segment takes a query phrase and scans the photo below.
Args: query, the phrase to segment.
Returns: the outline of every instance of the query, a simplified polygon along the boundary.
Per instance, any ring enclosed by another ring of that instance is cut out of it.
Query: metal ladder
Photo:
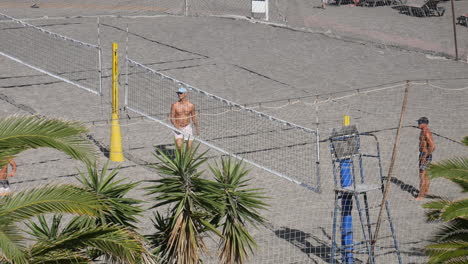
[[[346,264],[357,263],[355,253],[367,254],[367,259],[360,261],[372,264],[376,263],[375,247],[372,226],[376,224],[371,222],[371,217],[370,210],[381,207],[379,205],[369,208],[368,192],[378,192],[380,200],[383,196],[384,188],[384,178],[382,169],[379,144],[377,137],[372,134],[359,134],[355,126],[348,126],[340,129],[333,130],[330,140],[330,148],[332,156],[332,160],[334,180],[335,203],[333,217],[333,223],[331,257],[331,263],[337,263],[336,257],[337,253],[341,253],[341,263]],[[366,184],[363,159],[367,158],[376,159],[378,165],[380,184]],[[385,210],[386,212],[394,248],[398,259],[398,263],[402,264],[402,260],[388,204],[385,200]],[[355,204],[359,218],[359,224],[363,237],[363,241],[355,242],[353,238],[353,221],[352,216],[353,208],[353,204]],[[361,153],[361,136],[367,136],[372,137],[375,142],[376,148],[376,154]],[[341,247],[337,243],[336,234],[339,227],[341,231]],[[341,229],[338,225],[338,217],[341,217]]]

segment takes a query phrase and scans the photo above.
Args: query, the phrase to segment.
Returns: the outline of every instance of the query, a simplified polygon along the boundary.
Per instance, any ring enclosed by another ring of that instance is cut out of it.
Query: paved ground
[[[315,129],[318,112],[319,130],[324,140],[333,127],[340,127],[342,114],[349,114],[362,131],[375,131],[380,141],[384,172],[388,167],[403,96],[402,87],[367,93],[366,91],[392,86],[408,79],[416,80],[411,85],[408,108],[404,121],[405,126],[414,125],[414,120],[423,115],[429,115],[438,146],[436,161],[467,152],[458,142],[467,130],[466,104],[467,90],[454,90],[466,86],[467,64],[435,57],[403,46],[378,45],[372,35],[361,35],[362,31],[345,30],[328,33],[299,31],[228,18],[162,16],[150,18],[123,18],[101,17],[100,35],[103,52],[104,76],[108,76],[110,64],[110,43],[119,41],[123,57],[127,23],[129,28],[128,54],[132,59],[203,90],[295,123]],[[320,143],[322,193],[315,193],[259,169],[252,168],[253,185],[266,189],[272,209],[264,213],[271,221],[270,227],[252,231],[261,245],[251,263],[302,263],[329,262],[332,228],[333,196],[333,178],[328,143]],[[37,114],[81,120],[90,126],[90,135],[97,145],[106,148],[109,144],[109,125],[106,121],[109,114],[109,78],[103,78],[104,97],[100,97],[42,74],[4,57],[0,57],[0,99],[4,102],[0,108],[2,116],[18,113],[25,114]],[[436,225],[425,223],[421,203],[413,201],[412,197],[418,188],[417,169],[417,129],[408,127],[403,130],[390,204],[404,263],[425,263],[421,250]],[[154,145],[172,146],[171,131],[145,119],[135,118],[122,120],[122,130],[127,161],[121,164],[120,176],[136,180],[148,180],[159,176],[143,164],[156,161],[151,154]],[[32,9],[1,1],[1,12],[14,16],[36,18],[48,15],[49,19],[38,19],[28,21],[45,29],[88,43],[97,44],[96,18],[51,18],[57,16],[78,15],[83,10],[59,7]],[[49,182],[70,182],[81,165],[54,151],[30,151],[18,158],[19,172],[13,186],[17,190]],[[347,25],[359,27],[373,23],[351,24],[361,18],[365,22],[370,12],[383,12],[377,17],[399,20],[393,15],[410,20],[389,7],[369,8],[331,7],[326,10],[314,9],[312,4],[308,4],[313,16],[325,16],[318,19],[326,24],[348,18]],[[458,189],[443,180],[435,180],[433,184],[432,194],[454,197],[459,196]],[[374,160],[366,165],[367,182],[378,183],[378,165]],[[436,35],[421,33],[407,36],[427,39],[424,43],[440,43]],[[152,232],[148,209],[140,225],[144,233]],[[379,256],[379,263],[396,263],[395,254]],[[392,240],[382,239],[380,251],[391,250]],[[229,125],[217,124],[221,134],[229,130]],[[306,13],[305,5],[297,2],[296,11]],[[419,32],[420,26],[406,23],[413,32]],[[137,198],[147,199],[138,191],[131,194]],[[369,200],[376,203],[381,198],[377,194]],[[317,98],[323,103],[316,108],[313,104]],[[364,140],[371,153],[372,141]],[[359,228],[355,230],[355,239],[360,240]],[[381,33],[390,36],[387,28],[382,27]],[[210,150],[210,156],[218,157],[219,153]],[[95,8],[95,12],[88,15],[101,14],[101,9]],[[414,18],[431,21],[439,18]],[[111,15],[121,11],[105,10]],[[375,220],[376,210],[370,213]],[[388,30],[396,30],[400,29],[388,26]],[[389,235],[387,226],[383,234]],[[341,31],[343,38],[336,37]]]
[[[449,1],[442,1],[437,5],[446,9],[444,16],[420,17],[410,16],[398,5],[394,6],[360,7],[355,8],[343,1],[344,5],[338,6],[332,0],[326,10],[319,9],[320,1],[296,0],[291,1],[273,0],[269,2],[270,17],[268,21],[299,29],[320,31],[336,37],[356,41],[372,42],[406,49],[415,50],[438,56],[455,56],[451,6]],[[173,14],[182,15],[186,13],[193,15],[227,15],[252,16],[250,1],[245,0],[237,1],[226,0],[221,2],[205,0],[172,1],[162,0],[152,1],[146,0],[124,1],[101,1],[97,4],[91,0],[85,0],[78,3],[60,0],[44,0],[36,1],[38,8],[30,9],[31,2],[23,0],[19,1],[2,0],[0,4],[0,8],[8,8],[9,13],[14,16],[27,18],[71,16],[121,15],[140,16],[160,14]],[[466,61],[468,53],[468,31],[466,26],[456,25],[459,58]],[[460,0],[455,2],[455,18],[468,12],[468,1]]]
[[[300,27],[319,29],[344,37],[348,37],[355,40],[359,39],[389,45],[394,45],[405,49],[418,50],[425,52],[433,52],[443,56],[455,55],[451,7],[449,1],[440,2],[438,6],[447,9],[442,17],[415,17],[400,12],[398,6],[359,7],[355,8],[348,4],[337,6],[332,4],[325,10],[316,8],[320,3],[300,0],[293,1],[276,1],[279,10],[273,13],[273,21],[281,21],[276,14],[283,18],[283,23]],[[466,61],[468,45],[468,31],[466,27],[461,25],[456,25],[459,57]],[[468,1],[455,1],[455,18],[468,12]]]

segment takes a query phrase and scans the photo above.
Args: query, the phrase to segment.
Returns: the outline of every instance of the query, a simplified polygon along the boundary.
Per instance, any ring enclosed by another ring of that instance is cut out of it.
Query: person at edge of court
[[[8,164],[4,165],[0,170],[0,196],[6,196],[11,194],[9,180],[8,182],[8,177],[14,177],[15,175],[17,166],[15,161],[11,159]],[[12,169],[9,175],[8,174],[8,166],[10,165]]]
[[[326,9],[326,6],[328,2],[328,0],[321,0],[321,7],[322,9]]]
[[[191,148],[193,140],[193,135],[192,122],[195,128],[197,137],[200,134],[199,129],[198,122],[196,114],[195,105],[189,101],[187,91],[187,89],[181,86],[176,93],[178,97],[178,101],[172,104],[171,107],[170,120],[174,127],[180,131],[174,130],[174,134],[177,147],[180,150],[182,146],[183,140],[188,141],[188,147]]]
[[[429,165],[432,160],[432,154],[435,149],[435,145],[432,136],[432,134],[428,126],[429,122],[428,117],[422,117],[417,120],[419,129],[421,130],[419,140],[419,166],[420,188],[419,194],[416,198],[416,200],[421,200],[429,193],[430,181],[429,177],[427,174],[427,169]]]

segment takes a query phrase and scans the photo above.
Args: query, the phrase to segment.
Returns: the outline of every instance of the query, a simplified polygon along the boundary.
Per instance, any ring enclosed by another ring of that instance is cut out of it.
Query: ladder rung
[[[388,238],[393,238],[393,236],[391,235],[386,235],[388,236],[379,237],[378,236],[377,241],[380,240]]]
[[[353,250],[348,250],[342,249],[345,247],[340,247],[338,248],[339,252],[344,253],[350,252],[358,254],[367,254],[368,252],[367,246],[363,245],[364,246],[357,247],[353,247]]]
[[[372,226],[378,224],[376,223],[372,223],[368,224],[363,224],[366,226]],[[386,219],[384,219],[380,222],[386,222],[389,220]]]
[[[374,205],[376,206],[365,207],[367,208],[363,208],[359,209],[362,211],[369,210],[377,209],[381,207],[380,205]]]
[[[356,186],[349,186],[347,187],[335,188],[336,193],[337,192],[345,193],[358,194],[365,193],[370,191],[379,190],[381,189],[381,185],[373,184],[356,184]]]

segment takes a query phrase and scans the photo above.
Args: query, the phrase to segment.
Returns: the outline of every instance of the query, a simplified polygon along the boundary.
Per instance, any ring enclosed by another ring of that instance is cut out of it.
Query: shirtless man
[[[0,196],[5,196],[10,194],[11,193],[9,184],[8,177],[14,177],[16,172],[16,164],[14,160],[10,160],[9,162],[10,163],[3,166],[0,171]],[[12,168],[12,170],[10,174],[8,176],[8,168],[9,164]]]
[[[188,148],[191,148],[193,139],[192,122],[196,130],[196,135],[199,136],[199,128],[195,109],[195,105],[188,100],[187,89],[183,87],[178,89],[177,93],[179,100],[171,105],[171,115],[170,113],[171,122],[175,128],[179,129],[182,133],[175,131],[174,132],[177,148],[180,150],[182,146],[183,140],[188,140]]]
[[[420,190],[419,194],[415,200],[421,200],[429,193],[430,181],[429,177],[426,171],[429,165],[432,160],[432,154],[435,149],[435,145],[432,138],[432,134],[429,129],[428,126],[429,121],[427,117],[422,117],[417,120],[419,128],[421,129],[419,140],[420,143],[419,148],[419,168],[420,186]]]

